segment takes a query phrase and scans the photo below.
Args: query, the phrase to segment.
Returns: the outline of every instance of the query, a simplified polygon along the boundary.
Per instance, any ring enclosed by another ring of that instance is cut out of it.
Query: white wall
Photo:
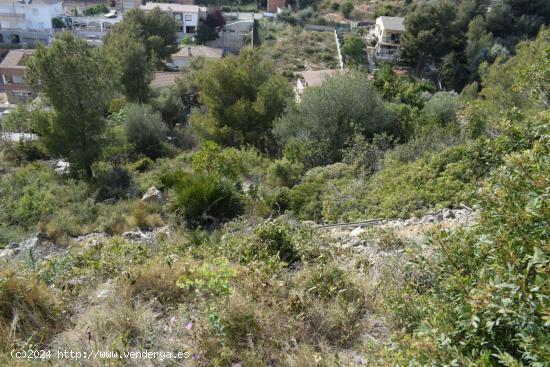
[[[40,4],[0,4],[0,11],[6,20],[2,20],[0,23],[1,28],[21,29],[30,30],[37,30],[52,29],[52,18],[63,14],[62,3],[60,2],[52,5]],[[10,19],[9,14],[15,14],[18,15]]]

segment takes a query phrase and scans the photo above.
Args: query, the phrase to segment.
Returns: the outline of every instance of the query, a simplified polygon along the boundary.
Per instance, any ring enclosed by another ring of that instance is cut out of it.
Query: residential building
[[[175,84],[176,79],[179,74],[181,73],[177,72],[155,72],[154,77],[151,83],[151,86],[154,87],[160,88],[164,87],[168,87]]]
[[[401,36],[405,31],[404,18],[400,17],[395,17],[381,16],[376,19],[373,35],[376,40],[375,53],[374,53],[377,58],[385,61],[390,61],[394,59],[399,49]]]
[[[171,56],[173,65],[178,68],[184,68],[188,67],[191,63],[193,59],[200,57],[211,59],[218,59],[222,57],[223,53],[223,49],[216,48],[200,45],[190,45],[186,46],[182,46],[176,53]]]
[[[142,5],[142,1],[140,0],[116,0],[117,2],[117,9],[124,10],[122,11],[133,8],[138,8]],[[193,0],[170,0],[169,3],[188,5],[195,5],[195,1]]]
[[[112,13],[89,16],[74,16],[69,18],[73,33],[78,36],[85,39],[90,46],[99,46],[103,44],[102,40],[105,34],[111,30],[117,22],[121,22],[123,18],[122,14],[111,12]]]
[[[63,14],[62,0],[0,0],[0,43],[26,43],[33,44],[38,42],[49,43],[53,32],[52,19]]]
[[[334,76],[339,75],[342,71],[338,69],[330,69],[326,70],[314,70],[301,72],[297,80],[296,90],[299,95],[303,94],[304,90],[309,87],[317,87],[321,85],[328,79]]]
[[[13,104],[25,102],[34,95],[32,91],[25,81],[25,63],[27,58],[32,54],[33,50],[29,50],[13,49],[15,50],[10,50],[0,64],[0,73],[2,80],[2,86],[7,96],[9,103]]]
[[[340,75],[344,71],[340,69],[328,69],[326,70],[316,70],[306,71],[299,73],[297,80],[295,89],[294,89],[296,101],[299,102],[305,90],[308,88],[321,86],[324,82],[330,78]]]
[[[144,5],[140,6],[140,8],[146,11],[150,11],[157,7],[162,11],[172,14],[178,24],[178,32],[180,35],[191,34],[195,33],[202,18],[206,16],[206,8],[195,5],[172,4],[166,3],[159,3],[149,2]]]

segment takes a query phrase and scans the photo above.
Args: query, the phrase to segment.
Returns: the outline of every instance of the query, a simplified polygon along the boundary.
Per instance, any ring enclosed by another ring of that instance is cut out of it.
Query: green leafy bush
[[[6,143],[4,146],[4,150],[3,154],[5,159],[10,162],[14,163],[16,165],[21,165],[42,159],[46,159],[47,155],[44,151],[43,147],[39,141],[29,140],[24,139],[19,141],[11,143]]]
[[[173,189],[169,199],[170,207],[175,214],[179,221],[184,222],[191,227],[204,226],[209,226],[242,214],[244,207],[244,203],[242,198],[242,194],[238,192],[234,185],[228,181],[212,175],[198,174],[189,175],[181,172],[178,176],[172,176],[164,181],[173,185]]]
[[[168,129],[161,117],[160,113],[153,111],[152,107],[145,105],[128,105],[124,120],[124,127],[127,139],[133,146],[136,152],[147,156],[153,159],[163,155],[163,145]]]
[[[228,260],[221,258],[218,259],[214,259],[212,263],[204,263],[199,267],[190,269],[187,273],[181,276],[176,283],[177,286],[188,291],[198,291],[202,293],[206,296],[227,296],[231,293],[230,280],[235,276],[235,272],[230,268]]]
[[[104,4],[98,4],[93,6],[92,6],[83,10],[83,14],[87,16],[91,16],[99,14],[105,14],[109,12],[109,8]]]
[[[333,183],[341,180],[345,180],[354,176],[353,167],[342,163],[336,163],[332,165],[323,167],[317,167],[307,172],[300,183],[293,187],[288,193],[289,207],[296,216],[301,219],[314,220],[319,221],[323,219],[323,198],[333,185]]]
[[[369,138],[375,134],[391,130],[394,124],[393,119],[373,84],[369,82],[364,74],[350,71],[341,76],[330,78],[319,87],[307,89],[304,94],[302,100],[299,104],[289,106],[283,116],[274,123],[274,133],[283,147],[285,156],[290,159],[302,163],[307,169],[315,166],[334,163],[341,160],[342,151],[351,136],[358,132]]]
[[[550,207],[548,203],[548,192],[550,188],[550,136],[545,125],[531,149],[511,155],[484,185],[478,201],[482,209],[479,225],[470,230],[460,230],[450,234],[442,233],[432,239],[437,254],[429,259],[419,259],[411,264],[411,279],[397,294],[393,304],[397,317],[413,334],[403,342],[404,353],[400,354],[403,362],[470,365],[544,366],[550,360],[548,318],[550,311],[550,251],[549,244]],[[422,281],[420,274],[428,275],[429,282]]]
[[[348,1],[349,2],[345,2],[340,8],[342,14],[345,18],[349,18],[350,15],[354,8],[354,7],[353,3]]]
[[[267,180],[271,181],[273,185],[291,187],[298,183],[304,169],[302,164],[291,161],[285,158],[273,161],[266,171],[268,176]]]
[[[366,49],[367,45],[363,38],[359,36],[353,35],[346,35],[343,42],[342,47],[342,53],[345,58],[347,63],[354,65],[361,65],[367,61]],[[345,5],[350,3],[346,3]]]
[[[245,163],[242,156],[243,151],[233,148],[223,148],[219,145],[211,141],[203,141],[199,150],[193,154],[192,161],[192,167],[194,171],[204,173],[215,175],[233,180],[236,180],[242,177],[249,167],[245,167]]]
[[[57,183],[58,179],[52,169],[43,164],[34,163],[18,169],[14,173],[0,176],[0,190],[2,198],[0,201],[0,222],[11,225],[16,225],[28,228],[35,224],[41,220],[45,220],[57,210],[61,205],[59,198],[59,192]]]
[[[99,188],[96,198],[97,201],[103,201],[109,199],[117,199],[126,198],[132,194],[133,185],[131,176],[127,168],[121,167],[111,167],[110,165],[96,164],[96,182]]]
[[[454,92],[438,92],[432,96],[430,100],[427,101],[424,107],[424,112],[433,117],[442,125],[444,125],[456,121],[457,111],[461,105],[460,96]]]
[[[80,251],[74,251],[64,256],[55,257],[42,263],[39,270],[40,279],[48,284],[56,286],[60,288],[84,286],[84,284],[80,283],[70,285],[71,281],[77,278],[90,280],[98,278],[104,280],[114,277],[122,271],[126,267],[134,265],[143,264],[152,254],[152,248],[142,243],[129,242],[119,237],[114,237],[106,242],[105,244],[86,248]]]

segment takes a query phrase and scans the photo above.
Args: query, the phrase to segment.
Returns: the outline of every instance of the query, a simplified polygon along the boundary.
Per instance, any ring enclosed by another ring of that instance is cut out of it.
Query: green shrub
[[[231,291],[229,281],[235,276],[235,272],[231,268],[227,259],[219,258],[218,259],[214,259],[212,263],[204,263],[200,266],[189,271],[177,280],[176,285],[181,288],[188,291],[197,291],[206,296],[228,296]]]
[[[34,163],[18,169],[14,173],[0,176],[0,190],[2,198],[0,201],[0,222],[11,225],[16,225],[28,228],[35,224],[41,220],[45,220],[57,210],[62,204],[58,187],[58,178],[51,168],[44,164]]]
[[[133,194],[133,185],[131,176],[127,168],[121,167],[112,167],[108,165],[96,164],[95,175],[96,182],[99,188],[96,198],[97,201],[104,201],[108,199],[114,199],[116,200],[129,197]]]
[[[330,164],[341,160],[342,151],[351,136],[356,133],[360,133],[367,137],[371,137],[375,134],[392,130],[395,121],[387,109],[378,92],[372,83],[368,81],[366,75],[358,72],[348,72],[343,75],[330,78],[319,87],[306,89],[300,104],[289,106],[283,116],[275,122],[273,131],[279,142],[284,148],[285,157],[303,164],[306,169],[319,165]]]
[[[241,152],[240,150],[233,148],[223,148],[219,145],[210,141],[204,141],[201,145],[200,149],[192,155],[192,167],[194,171],[207,174],[217,175],[221,177],[225,177],[232,180],[236,180],[242,176],[246,170],[243,161],[240,156]]]
[[[204,226],[209,226],[242,214],[244,209],[244,204],[241,193],[237,191],[234,185],[228,181],[212,175],[196,174],[190,175],[182,173],[179,176],[168,179],[174,186],[169,199],[170,207],[175,214],[179,221],[184,222],[191,227]]]
[[[132,144],[136,152],[147,156],[151,158],[157,158],[163,154],[163,145],[168,129],[166,125],[162,120],[160,113],[156,112],[148,105],[129,105],[124,119],[124,127],[128,142]]]
[[[414,214],[420,214],[433,207],[451,207],[462,201],[467,202],[471,196],[476,180],[480,179],[489,172],[483,158],[480,154],[483,148],[481,145],[468,146],[460,145],[449,148],[442,152],[413,162],[404,164],[390,164],[380,171],[373,175],[367,184],[364,197],[360,199],[363,207],[367,208],[368,217],[404,217]]]
[[[280,216],[274,220],[256,223],[252,226],[250,222],[240,221],[230,223],[225,225],[226,233],[218,245],[223,255],[233,261],[246,264],[256,261],[261,261],[273,270],[289,264],[302,261],[307,262],[312,261],[318,257],[320,252],[317,246],[319,237],[315,234],[314,229],[297,223],[286,216]]]
[[[161,113],[162,119],[165,122],[173,129],[177,123],[185,123],[187,116],[187,111],[182,101],[180,93],[176,88],[162,88],[159,92],[157,97],[151,101],[152,105]]]
[[[104,4],[98,4],[93,6],[92,6],[83,10],[83,14],[87,16],[91,16],[99,14],[105,14],[109,12],[109,8]]]
[[[324,194],[333,182],[342,179],[353,177],[354,173],[352,167],[342,163],[337,163],[332,165],[323,167],[317,167],[307,172],[301,182],[292,188],[288,193],[289,207],[298,218],[303,219],[319,221],[323,219],[323,198]]]
[[[96,246],[88,247],[79,251],[72,251],[66,255],[55,257],[46,261],[40,266],[39,273],[40,279],[48,284],[54,285],[60,288],[69,288],[81,286],[85,286],[85,282],[72,284],[71,283],[75,278],[90,280],[106,280],[115,276],[125,269],[131,266],[143,264],[152,254],[152,248],[146,244],[126,241],[120,237],[114,237],[103,244]]]
[[[277,186],[282,186],[291,187],[295,185],[299,181],[304,170],[303,165],[299,163],[292,162],[285,158],[273,161],[267,170],[268,179],[273,184]]]
[[[394,148],[386,152],[383,159],[382,166],[388,165],[392,162],[399,162],[403,163],[412,162],[424,156],[440,152],[451,146],[465,143],[468,141],[455,124],[451,125],[445,127],[439,126],[430,126],[423,129],[419,129],[418,133],[404,144],[395,145]]]
[[[305,21],[311,18],[314,14],[314,10],[312,7],[309,7],[302,9],[296,13],[296,15],[301,21]]]
[[[264,193],[262,197],[268,207],[272,209],[273,212],[280,214],[284,212],[288,208],[290,203],[289,194],[289,187],[281,187],[269,191],[266,193]]]
[[[271,256],[276,255],[282,260],[288,263],[291,263],[299,260],[299,256],[290,236],[288,228],[276,222],[269,222],[256,228],[255,234],[259,242],[259,246],[265,250]]]
[[[47,158],[47,156],[44,150],[39,141],[27,140],[19,140],[21,141],[10,143],[5,144],[4,156],[6,160],[12,162],[16,165],[20,165]]]
[[[144,172],[148,170],[153,167],[154,163],[150,158],[146,157],[141,159],[140,159],[129,164],[128,163],[128,168],[133,171],[142,172]]]
[[[349,18],[350,15],[354,8],[354,7],[353,3],[348,1],[349,2],[344,3],[340,8],[342,14],[345,18]]]
[[[194,43],[192,39],[188,36],[185,36],[181,38],[179,42],[182,45],[192,45]]]
[[[342,53],[345,58],[347,63],[354,64],[362,64],[366,62],[366,49],[367,45],[363,38],[359,36],[353,35],[346,35],[343,42],[342,47]]]
[[[428,283],[418,276],[411,276],[392,302],[397,317],[412,333],[401,345],[404,352],[397,354],[403,362],[468,365],[544,366],[550,359],[549,346],[548,316],[550,309],[550,255],[548,227],[550,223],[550,209],[547,198],[550,187],[550,136],[546,125],[531,149],[511,155],[483,186],[479,201],[482,210],[479,225],[471,229],[439,234],[431,238],[436,252],[430,259],[418,259],[411,263],[411,275],[429,274]]]
[[[366,174],[371,174],[378,170],[380,165],[380,162],[384,156],[384,153],[392,146],[392,138],[385,133],[381,134],[376,134],[371,141],[367,141],[363,135],[357,134],[353,136],[348,144],[348,146],[343,153],[343,162],[354,166],[355,169]]]
[[[427,101],[424,107],[424,112],[433,117],[442,125],[445,125],[450,123],[456,121],[456,117],[457,111],[461,105],[460,96],[454,92],[438,92],[432,96],[430,100]]]

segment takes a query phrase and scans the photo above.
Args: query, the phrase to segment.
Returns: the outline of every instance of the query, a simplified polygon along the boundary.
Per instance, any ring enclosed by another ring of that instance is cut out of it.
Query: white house
[[[52,19],[63,14],[62,0],[0,0],[0,29],[13,29],[35,31],[51,30],[53,28],[52,23]]]
[[[196,5],[173,4],[165,3],[159,3],[149,2],[144,5],[140,6],[140,8],[146,11],[150,11],[157,7],[162,11],[172,14],[179,26],[178,33],[185,35],[186,34],[194,34],[198,27],[201,17],[206,16],[206,9]]]
[[[405,31],[404,18],[400,17],[395,17],[381,16],[376,19],[376,23],[374,29],[374,37],[377,41],[375,49],[375,56],[380,59],[389,61],[394,59],[395,56],[399,49],[401,36]]]

